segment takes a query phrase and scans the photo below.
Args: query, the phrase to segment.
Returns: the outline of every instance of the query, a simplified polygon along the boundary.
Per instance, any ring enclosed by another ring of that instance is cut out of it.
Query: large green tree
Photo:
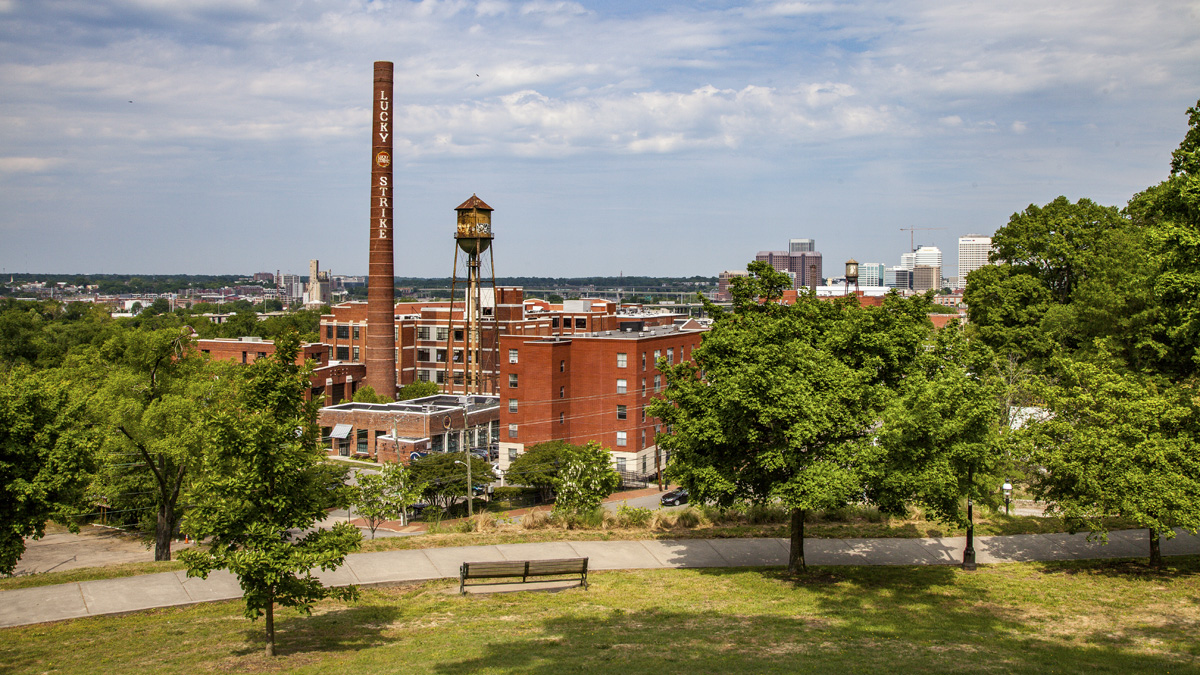
[[[76,516],[88,508],[86,490],[94,465],[99,435],[89,416],[81,393],[74,383],[56,373],[36,373],[24,366],[10,371],[0,370],[0,515],[0,574],[11,574],[24,551],[26,538],[38,539],[44,535],[46,522],[53,520],[78,531]]]
[[[357,473],[352,505],[355,513],[366,521],[372,540],[379,526],[386,521],[403,519],[406,513],[406,509],[419,501],[426,486],[413,480],[407,467],[398,463],[385,463],[380,472],[361,471]]]
[[[107,426],[102,462],[95,489],[115,510],[149,515],[154,529],[155,560],[171,560],[171,540],[176,533],[181,516],[180,497],[210,442],[205,414],[222,400],[232,365],[207,361],[195,348],[191,332],[187,329],[124,330],[70,366],[89,379],[96,392],[92,399],[94,413]]]
[[[245,368],[237,379],[232,397],[219,408],[210,409],[207,421],[214,433],[214,446],[205,454],[204,465],[190,493],[192,507],[185,517],[185,531],[207,542],[207,548],[190,549],[181,554],[190,575],[205,578],[214,569],[226,569],[237,576],[244,592],[245,614],[252,619],[265,615],[266,655],[275,654],[274,606],[278,604],[309,612],[314,601],[328,596],[353,597],[354,589],[328,589],[313,575],[314,569],[333,570],[343,564],[346,555],[361,545],[361,534],[349,523],[338,523],[330,529],[312,529],[333,503],[347,504],[351,493],[344,484],[329,485],[329,473],[323,470],[315,403],[303,400],[309,385],[309,370],[295,364],[300,339],[293,333],[278,339],[276,353]]]
[[[658,442],[672,452],[670,471],[687,486],[696,500],[724,505],[740,501],[781,503],[791,510],[791,543],[788,568],[793,573],[804,566],[804,518],[808,511],[835,508],[865,497],[871,448],[879,416],[922,347],[932,327],[926,315],[928,300],[920,296],[908,300],[891,294],[880,307],[861,307],[854,296],[826,301],[803,292],[790,307],[774,301],[789,284],[786,276],[759,262],[748,265],[749,275],[733,282],[733,312],[717,312],[713,328],[693,354],[693,360],[672,367],[661,361],[669,385],[663,398],[651,402],[649,413],[663,420],[667,429]]]
[[[470,453],[433,453],[413,461],[409,466],[411,479],[425,485],[423,496],[432,503],[444,509],[448,509],[460,498],[465,498],[468,489],[467,468],[456,462],[470,462],[471,474],[471,489],[482,488],[494,481],[492,465]]]
[[[878,459],[870,463],[872,497],[886,512],[899,512],[909,503],[924,505],[936,519],[968,528],[963,565],[969,569],[974,567],[972,504],[993,501],[1010,462],[1000,443],[1001,393],[977,373],[962,329],[955,323],[934,334],[883,413],[877,447]]]
[[[510,464],[505,474],[506,483],[538,488],[540,501],[547,502],[551,500],[561,471],[572,457],[581,447],[562,440],[554,440],[531,445]]]
[[[1031,423],[1028,432],[1033,444],[1033,461],[1045,470],[1034,473],[1033,491],[1073,524],[1104,534],[1106,516],[1123,516],[1149,529],[1150,563],[1161,565],[1160,536],[1174,537],[1174,527],[1181,527],[1195,533],[1200,526],[1200,414],[1193,386],[1179,387],[1162,378],[1116,370],[1108,362],[1094,363],[1072,361],[1059,366],[1060,379],[1044,392],[1049,414]]]
[[[568,455],[566,463],[558,474],[554,485],[556,493],[555,510],[578,513],[593,511],[601,506],[603,499],[614,492],[620,485],[620,477],[614,468],[611,453],[593,441],[575,449]]]

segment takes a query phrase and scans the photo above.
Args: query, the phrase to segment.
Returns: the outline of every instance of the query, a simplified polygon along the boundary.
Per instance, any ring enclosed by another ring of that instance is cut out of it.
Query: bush
[[[628,506],[628,504],[623,502],[618,508],[615,517],[615,522],[618,527],[626,528],[645,527],[649,525],[653,517],[653,511],[647,508],[633,507]]]
[[[529,506],[537,503],[539,491],[537,488],[516,486],[495,487],[492,497],[493,501],[506,503],[514,505],[520,505]]]
[[[565,529],[601,529],[605,521],[604,517],[605,509],[598,507],[597,508],[579,511],[555,509],[549,516],[549,522]]]
[[[677,518],[677,512],[660,509],[653,512],[653,517],[651,526],[656,529],[670,529],[675,526]]]
[[[532,530],[546,529],[551,525],[549,517],[547,513],[543,511],[533,511],[521,517],[520,525],[523,529]]]
[[[787,509],[779,505],[752,505],[744,511],[748,523],[756,525],[763,524],[777,524],[790,522],[790,514]]]
[[[694,528],[708,523],[702,512],[694,507],[689,506],[676,512],[676,525],[686,528]]]

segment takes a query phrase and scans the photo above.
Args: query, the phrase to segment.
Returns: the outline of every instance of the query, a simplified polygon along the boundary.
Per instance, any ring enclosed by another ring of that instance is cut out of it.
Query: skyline
[[[840,3],[760,2],[639,3],[627,2],[345,2],[335,6],[230,0],[178,3],[149,0],[0,0],[0,237],[0,267],[11,273],[238,273],[303,271],[311,258],[339,274],[366,275],[367,259],[372,63],[395,62],[396,276],[449,277],[453,259],[454,207],[474,192],[495,208],[497,276],[710,276],[745,267],[757,251],[782,249],[790,238],[815,238],[829,274],[848,258],[893,266],[910,246],[906,227],[946,227],[914,238],[944,251],[947,277],[956,269],[958,236],[993,233],[1016,211],[1063,196],[1117,206],[1168,175],[1170,153],[1187,132],[1186,111],[1200,96],[1200,3],[1162,2],[1131,7],[1118,2],[1010,3],[1002,7],[875,1]]]

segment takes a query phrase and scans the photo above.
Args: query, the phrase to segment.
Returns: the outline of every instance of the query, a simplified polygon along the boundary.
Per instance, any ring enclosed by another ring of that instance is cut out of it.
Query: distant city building
[[[887,268],[885,271],[883,285],[889,288],[906,289],[912,289],[912,271],[901,266]]]
[[[729,292],[730,283],[734,277],[746,277],[749,273],[743,270],[728,270],[720,273],[718,277],[718,288],[715,299],[718,302],[728,302],[732,300],[731,294]]]
[[[941,284],[940,267],[917,264],[912,271],[912,290],[915,292],[923,292],[932,289],[941,289]]]
[[[992,242],[991,237],[975,234],[969,234],[958,239],[958,274],[956,288],[965,288],[967,276],[970,272],[989,264],[989,256],[992,249]]]
[[[811,251],[761,251],[756,254],[756,261],[766,262],[778,271],[793,273],[793,289],[820,283],[823,272],[823,262],[821,252]],[[811,244],[813,240],[793,240],[793,242],[807,242],[803,245]]]
[[[275,275],[269,272],[260,272],[254,274],[253,279],[256,282],[264,282],[268,284],[274,285],[275,281]]]
[[[298,275],[289,273],[287,274],[276,274],[277,287],[282,299],[288,302],[300,302],[304,297],[305,286],[303,278]]]
[[[863,263],[858,265],[859,275],[859,286],[885,286],[884,281],[886,266],[881,263]]]
[[[329,304],[331,301],[332,285],[329,271],[319,271],[319,260],[310,260],[309,277],[304,298],[305,304],[316,306]]]
[[[815,240],[806,238],[799,239],[793,239],[789,240],[789,253],[815,252]]]

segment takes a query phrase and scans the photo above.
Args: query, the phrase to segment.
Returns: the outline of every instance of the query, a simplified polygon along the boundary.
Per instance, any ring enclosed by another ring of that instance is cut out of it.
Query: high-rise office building
[[[957,288],[965,288],[967,275],[972,271],[989,264],[989,257],[992,247],[991,237],[975,234],[969,234],[958,239],[958,277]]]
[[[883,263],[862,263],[858,265],[859,277],[859,286],[883,286],[886,267]]]
[[[815,240],[808,238],[802,238],[800,239],[793,239],[789,240],[789,253],[811,252],[815,252]]]

